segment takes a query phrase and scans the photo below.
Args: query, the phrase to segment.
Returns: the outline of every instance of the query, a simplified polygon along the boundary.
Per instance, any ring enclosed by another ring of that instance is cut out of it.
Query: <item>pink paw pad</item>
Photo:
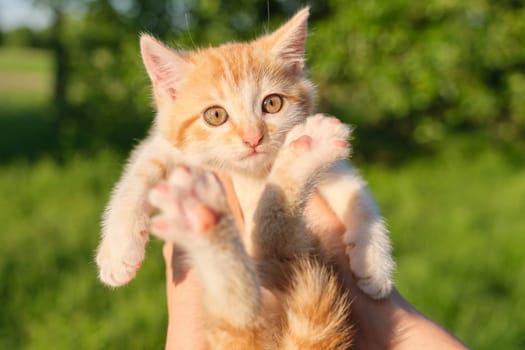
[[[164,219],[156,218],[158,219],[154,219],[152,223],[152,228],[157,231],[162,232],[168,230],[170,225],[168,221]]]
[[[162,181],[163,182],[159,182],[155,187],[155,189],[164,194],[169,192],[170,188],[167,183]]]
[[[312,138],[311,137],[307,135],[303,135],[297,139],[293,141],[292,141],[290,145],[294,148],[298,150],[305,151],[309,151],[311,147],[312,142]]]
[[[346,148],[348,145],[346,141],[342,141],[339,140],[335,141],[334,140],[334,145],[338,148]]]
[[[193,210],[193,223],[196,230],[200,233],[204,233],[214,226],[217,222],[219,217],[214,211],[204,204],[201,204],[196,206]]]

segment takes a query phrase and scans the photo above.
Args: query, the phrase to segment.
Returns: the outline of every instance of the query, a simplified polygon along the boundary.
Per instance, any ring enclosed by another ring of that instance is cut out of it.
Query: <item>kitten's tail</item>
[[[317,261],[310,259],[301,259],[295,266],[293,283],[286,301],[286,309],[281,345],[282,350],[311,350],[315,349],[332,350],[348,350],[352,342],[353,330],[349,323],[350,305],[348,297],[341,289],[334,273]]]

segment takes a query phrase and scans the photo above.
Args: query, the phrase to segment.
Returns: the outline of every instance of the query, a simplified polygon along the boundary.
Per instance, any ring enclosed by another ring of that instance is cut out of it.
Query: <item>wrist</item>
[[[193,349],[202,350],[206,349],[203,336],[202,319],[202,309],[199,302],[201,293],[202,293],[199,281],[194,270],[186,268],[181,252],[174,248],[172,244],[166,243],[163,250],[166,263],[166,288],[168,308],[168,325],[166,341],[166,350],[185,349]]]
[[[187,272],[183,281],[173,282],[169,282],[167,287],[168,299],[168,327],[166,341],[166,350],[185,349],[195,349],[202,350],[206,349],[203,334],[201,311],[201,306],[198,302],[201,291],[198,282],[197,277],[192,270]]]
[[[366,349],[375,348],[370,345],[375,343],[377,349],[391,349],[395,350],[412,349],[425,349],[429,350],[448,349],[466,349],[465,345],[463,344],[439,325],[426,317],[411,305],[394,289],[386,299],[377,301],[371,300],[367,298],[368,302],[361,303],[363,309],[355,311],[359,311],[368,318],[362,322],[368,327],[363,327],[364,335],[366,336],[367,344]],[[372,344],[370,340],[374,340]]]

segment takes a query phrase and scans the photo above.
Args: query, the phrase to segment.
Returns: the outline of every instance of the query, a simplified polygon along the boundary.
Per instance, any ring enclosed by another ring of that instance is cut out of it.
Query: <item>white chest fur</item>
[[[251,241],[252,233],[254,226],[254,214],[266,182],[264,178],[256,178],[243,175],[232,175],[232,181],[243,215],[245,223],[243,235],[243,240],[246,248],[249,253],[252,253]]]

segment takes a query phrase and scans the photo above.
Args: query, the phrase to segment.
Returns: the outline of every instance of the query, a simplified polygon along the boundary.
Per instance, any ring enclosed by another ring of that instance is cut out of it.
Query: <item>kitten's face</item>
[[[194,162],[217,170],[236,171],[258,176],[265,175],[270,168],[287,132],[313,111],[313,86],[305,77],[303,62],[307,12],[303,11],[274,33],[249,43],[236,43],[182,54],[171,51],[162,58],[157,50],[152,55],[149,47],[151,61],[147,61],[148,50],[142,38],[144,60],[153,83],[158,111],[156,123],[159,131],[176,147],[189,156]],[[149,38],[149,44],[160,45]]]

